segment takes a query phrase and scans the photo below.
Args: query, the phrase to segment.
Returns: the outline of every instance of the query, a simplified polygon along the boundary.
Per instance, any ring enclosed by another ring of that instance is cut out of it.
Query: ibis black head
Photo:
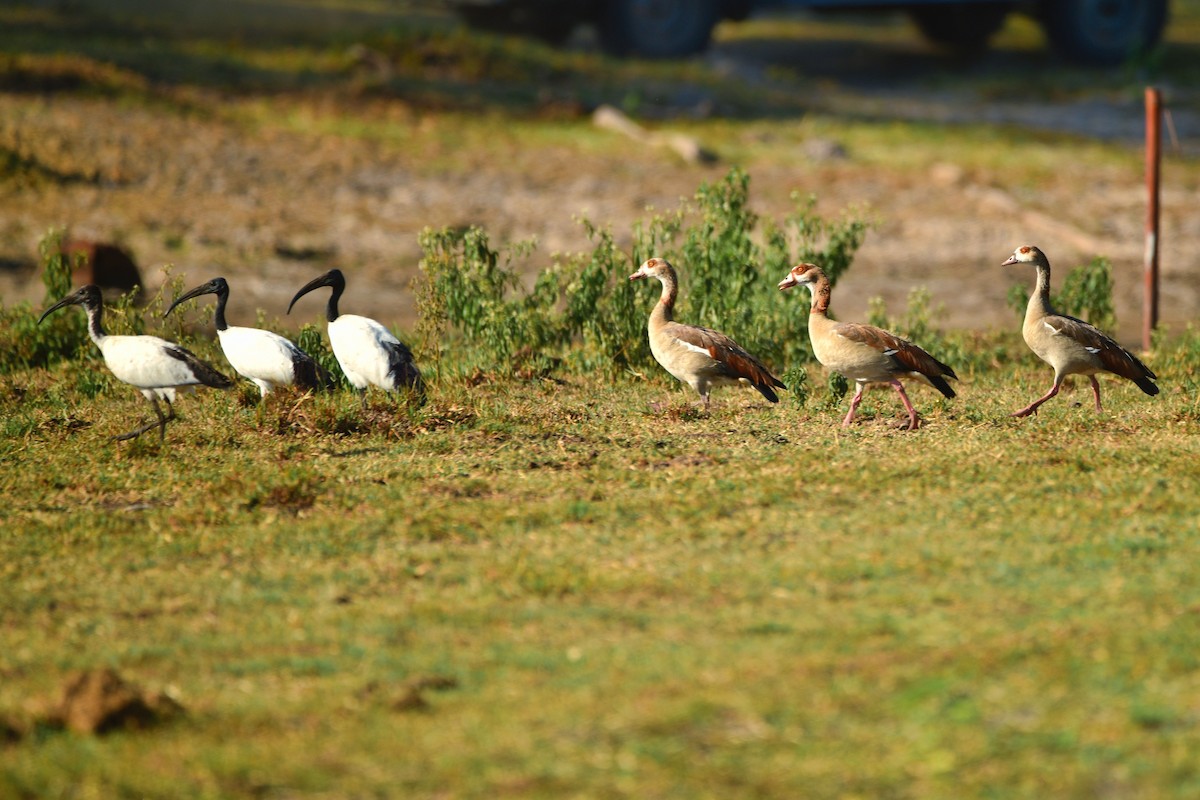
[[[337,304],[339,299],[345,288],[345,280],[341,271],[335,268],[309,282],[296,293],[288,307],[289,315],[295,303],[304,295],[316,289],[324,287],[332,287],[332,292],[327,309],[327,315],[330,322],[338,317]]]
[[[206,294],[214,294],[221,298],[228,298],[229,288],[227,282],[223,277],[217,277],[205,283],[190,290],[179,297],[174,301],[164,314],[164,318],[171,313],[175,307],[188,300]]]
[[[102,305],[102,298],[101,291],[98,286],[90,284],[82,287],[63,298],[45,311],[39,319],[39,324],[49,315],[53,312],[68,305],[81,305],[90,310],[100,309]]]

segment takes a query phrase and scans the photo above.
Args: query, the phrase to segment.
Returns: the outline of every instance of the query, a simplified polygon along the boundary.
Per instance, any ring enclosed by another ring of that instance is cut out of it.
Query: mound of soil
[[[67,678],[63,687],[62,698],[56,710],[51,715],[51,720],[74,732],[84,734],[105,734],[116,730],[147,729],[182,713],[182,707],[166,695],[156,692],[149,692],[126,681],[111,668],[78,671]]]

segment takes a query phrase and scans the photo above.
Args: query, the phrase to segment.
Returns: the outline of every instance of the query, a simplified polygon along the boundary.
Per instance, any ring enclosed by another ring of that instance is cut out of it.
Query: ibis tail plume
[[[161,441],[165,440],[166,423],[176,419],[173,406],[176,391],[199,385],[222,389],[230,388],[234,382],[209,364],[177,344],[150,335],[107,335],[102,324],[102,295],[98,286],[89,284],[68,295],[46,310],[39,319],[39,324],[54,311],[69,305],[81,305],[87,314],[89,335],[101,352],[108,368],[120,380],[137,388],[151,404],[157,420],[114,438],[119,441],[131,439],[158,427]],[[167,404],[168,414],[164,415],[158,403],[159,398]]]
[[[309,282],[296,293],[288,307],[289,314],[297,301],[306,294],[319,288],[328,287],[332,289],[326,307],[327,329],[332,350],[342,370],[353,387],[361,393],[365,404],[366,391],[369,386],[375,386],[389,392],[407,387],[419,397],[424,397],[424,382],[408,347],[376,320],[352,314],[340,314],[338,305],[345,288],[345,279],[340,269],[333,269]]]
[[[229,326],[226,321],[225,312],[230,287],[224,277],[218,277],[192,289],[177,298],[165,312],[164,317],[185,301],[206,294],[214,294],[217,298],[214,320],[223,353],[236,372],[254,383],[259,389],[263,399],[277,386],[293,385],[306,390],[317,391],[328,387],[328,375],[313,358],[288,339],[273,332],[255,328]]]

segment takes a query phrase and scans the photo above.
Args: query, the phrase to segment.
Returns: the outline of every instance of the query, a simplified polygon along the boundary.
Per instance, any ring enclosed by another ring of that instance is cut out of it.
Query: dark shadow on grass
[[[322,454],[335,458],[348,458],[365,455],[372,455],[382,453],[384,449],[376,447],[366,447],[349,450],[337,450],[329,449],[321,450]]]

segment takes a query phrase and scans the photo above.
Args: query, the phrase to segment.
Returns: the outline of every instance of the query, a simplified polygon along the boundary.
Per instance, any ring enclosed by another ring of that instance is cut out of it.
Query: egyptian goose
[[[333,269],[314,279],[297,291],[288,308],[288,315],[300,297],[318,288],[328,287],[332,289],[326,308],[328,334],[334,355],[351,385],[360,392],[364,403],[368,386],[374,385],[386,391],[394,391],[406,387],[419,397],[424,396],[424,383],[409,348],[376,320],[353,314],[340,314],[338,306],[346,285],[344,276],[339,269]]]
[[[1050,303],[1050,265],[1044,253],[1034,246],[1021,246],[1001,265],[1034,264],[1037,276],[1036,288],[1029,300],[1022,330],[1024,340],[1037,356],[1054,368],[1054,383],[1047,393],[1026,407],[1014,413],[1014,417],[1025,417],[1037,413],[1040,406],[1058,393],[1066,376],[1073,374],[1087,375],[1093,390],[1096,412],[1102,411],[1099,385],[1094,373],[1105,371],[1133,381],[1145,394],[1153,396],[1160,392],[1155,383],[1156,375],[1136,357],[1092,325],[1076,318],[1055,313]]]
[[[921,348],[885,330],[864,324],[837,322],[828,318],[831,290],[829,279],[819,267],[810,263],[803,263],[793,267],[779,285],[780,291],[802,284],[811,291],[811,306],[808,325],[810,339],[816,358],[821,364],[855,382],[857,386],[847,414],[843,421],[843,428],[851,424],[861,401],[865,385],[872,383],[888,383],[898,392],[909,415],[908,431],[919,427],[919,418],[900,380],[901,376],[915,378],[935,388],[947,398],[953,398],[956,394],[945,378],[958,378],[952,369],[934,358]]]
[[[773,388],[787,388],[761,362],[742,348],[725,334],[706,328],[673,322],[673,312],[678,292],[676,270],[663,258],[650,258],[628,277],[630,281],[653,277],[658,279],[662,286],[661,298],[649,316],[648,331],[651,351],[658,363],[672,375],[698,392],[708,409],[711,387],[747,383],[754,387],[770,402],[777,403],[779,398]]]
[[[328,387],[328,375],[313,358],[288,339],[268,330],[244,327],[229,326],[226,321],[225,310],[229,295],[229,285],[222,276],[196,287],[177,298],[164,313],[164,318],[185,301],[204,294],[215,294],[217,298],[214,320],[223,353],[236,372],[254,383],[260,389],[260,396],[263,400],[276,386],[293,385],[305,390],[316,391]]]
[[[137,388],[153,407],[157,420],[127,433],[114,437],[118,441],[132,439],[156,427],[160,433],[160,442],[164,441],[166,424],[175,419],[173,404],[177,390],[199,385],[222,389],[232,387],[233,381],[180,345],[149,335],[107,335],[102,326],[102,296],[99,286],[88,284],[62,299],[46,310],[39,319],[39,324],[54,311],[69,305],[81,305],[87,314],[89,336],[100,350],[107,366],[118,379]],[[164,416],[158,404],[158,398],[166,402],[169,413]]]

